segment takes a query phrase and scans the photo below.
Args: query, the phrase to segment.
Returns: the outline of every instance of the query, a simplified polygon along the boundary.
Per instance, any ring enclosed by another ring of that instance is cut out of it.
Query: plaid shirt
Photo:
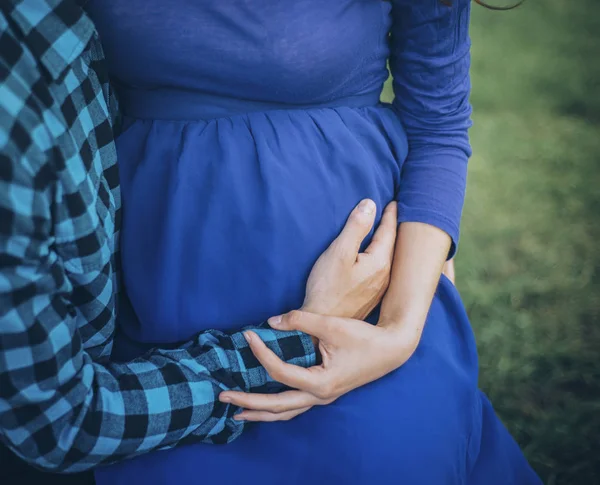
[[[231,418],[235,410],[215,398],[224,389],[251,391],[265,390],[270,379],[252,355],[241,333],[204,332],[177,350],[154,350],[129,363],[109,362],[115,325],[120,197],[111,116],[112,104],[104,59],[93,24],[74,0],[2,0],[0,7],[0,439],[19,456],[38,467],[71,473],[184,442],[226,443],[238,436],[244,426]],[[257,333],[283,360],[306,367],[315,363],[314,349],[308,336],[295,333],[280,333],[262,325]]]

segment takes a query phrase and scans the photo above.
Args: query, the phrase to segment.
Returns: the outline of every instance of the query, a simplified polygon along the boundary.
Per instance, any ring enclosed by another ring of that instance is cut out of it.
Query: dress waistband
[[[356,108],[374,106],[379,103],[379,92],[372,92],[360,95],[341,98],[323,103],[311,104],[294,104],[245,100],[179,89],[145,89],[116,86],[120,108],[124,115],[138,119],[196,121],[229,117],[248,113],[278,110],[298,110],[345,107]]]

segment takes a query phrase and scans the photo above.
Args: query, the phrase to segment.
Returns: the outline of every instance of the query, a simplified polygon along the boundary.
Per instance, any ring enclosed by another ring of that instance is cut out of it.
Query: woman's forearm
[[[443,268],[443,273],[454,285],[455,283],[455,268],[454,259],[449,259],[445,264]]]
[[[428,224],[413,222],[405,222],[399,226],[390,284],[382,303],[379,325],[400,330],[403,335],[417,335],[416,345],[420,336],[451,245],[451,239],[444,231]]]

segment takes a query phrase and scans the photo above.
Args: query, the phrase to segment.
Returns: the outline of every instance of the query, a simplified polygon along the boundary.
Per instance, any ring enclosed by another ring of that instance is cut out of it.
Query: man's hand
[[[385,209],[379,226],[374,235],[370,244],[363,253],[359,253],[361,244],[372,228],[375,218],[375,202],[365,199],[354,209],[341,233],[321,256],[315,264],[308,279],[306,295],[302,310],[307,312],[323,315],[363,319],[379,304],[388,287],[397,231],[397,204],[393,201]]]
[[[306,369],[282,362],[253,332],[246,332],[246,337],[254,354],[273,379],[296,389],[272,395],[228,391],[220,394],[220,400],[246,409],[234,419],[253,421],[267,421],[288,420],[316,405],[328,404],[349,391],[380,378],[405,363],[415,350],[419,340],[419,335],[411,331],[409,327],[394,327],[374,326],[362,321],[345,318],[328,317],[295,310],[281,317],[274,317],[269,322],[272,327],[282,330],[298,330],[317,337],[323,364]]]
[[[397,205],[394,201],[385,208],[380,224],[375,233],[370,244],[363,253],[359,253],[361,244],[372,228],[375,220],[375,205],[373,201],[365,199],[354,209],[341,233],[315,263],[308,280],[306,295],[302,310],[283,317],[279,326],[276,319],[271,319],[269,323],[275,328],[283,330],[297,329],[311,335],[322,356],[323,364],[306,371],[305,382],[314,392],[291,391],[272,395],[267,395],[226,392],[221,394],[220,399],[252,410],[239,415],[236,419],[260,420],[267,421],[290,419],[318,404],[326,404],[349,389],[356,382],[356,375],[348,372],[347,362],[360,362],[367,358],[365,352],[365,340],[369,342],[373,351],[372,362],[382,363],[380,352],[391,344],[384,330],[359,321],[368,315],[381,300],[388,287],[397,231]],[[277,358],[253,332],[246,332],[246,336],[255,355],[274,379],[285,384],[299,388],[285,379],[294,380],[296,366],[288,366]],[[372,375],[379,375],[383,369],[366,369],[362,379],[373,380]],[[338,376],[335,388],[330,389],[330,375],[343,372],[345,377]],[[331,397],[313,387],[316,381],[332,392]],[[385,366],[384,374],[395,367]],[[327,337],[322,342],[318,341],[319,336]],[[323,380],[314,381],[309,375]]]

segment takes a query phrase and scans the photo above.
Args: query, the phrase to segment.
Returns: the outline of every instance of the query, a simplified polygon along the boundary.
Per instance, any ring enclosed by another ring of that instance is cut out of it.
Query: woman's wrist
[[[386,337],[392,344],[395,349],[399,350],[398,355],[404,357],[404,361],[408,359],[415,351],[420,341],[424,326],[424,320],[422,321],[415,319],[410,320],[397,318],[381,318],[376,325],[386,332]]]

